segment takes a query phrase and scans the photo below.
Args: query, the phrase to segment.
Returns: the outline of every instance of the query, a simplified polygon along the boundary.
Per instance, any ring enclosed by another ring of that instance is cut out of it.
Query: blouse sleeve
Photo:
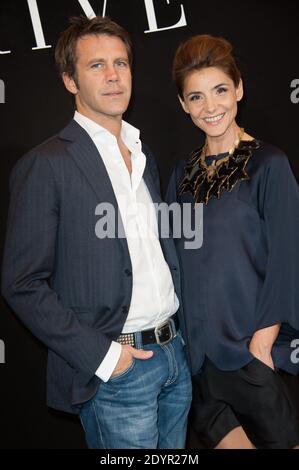
[[[264,183],[262,211],[265,224],[268,250],[268,257],[264,283],[257,304],[257,330],[278,323],[285,323],[299,331],[299,191],[298,186],[289,164],[287,157],[283,154],[276,154],[271,160]]]

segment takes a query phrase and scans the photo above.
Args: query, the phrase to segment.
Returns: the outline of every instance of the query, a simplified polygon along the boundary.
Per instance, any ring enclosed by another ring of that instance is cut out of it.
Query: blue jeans
[[[164,346],[153,344],[142,346],[139,341],[137,349],[152,350],[154,353],[153,357],[147,360],[134,359],[132,365],[121,374],[112,378],[107,383],[101,383],[95,396],[83,405],[80,414],[81,421],[86,435],[86,439],[89,449],[132,449],[136,448],[151,449],[183,449],[185,445],[188,412],[190,407],[192,391],[190,375],[185,356],[182,337],[179,333],[174,339]]]

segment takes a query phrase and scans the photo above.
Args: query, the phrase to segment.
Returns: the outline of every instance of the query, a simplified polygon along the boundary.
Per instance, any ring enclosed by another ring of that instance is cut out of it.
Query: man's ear
[[[78,89],[76,84],[73,78],[69,76],[65,71],[62,75],[62,79],[67,90],[71,93],[75,95],[78,93]]]
[[[238,86],[236,89],[236,91],[237,101],[241,101],[242,97],[243,98],[244,93],[243,86],[243,82],[241,78]]]
[[[182,107],[184,111],[188,114],[189,114],[189,110],[188,107],[183,99],[178,95],[179,100]]]

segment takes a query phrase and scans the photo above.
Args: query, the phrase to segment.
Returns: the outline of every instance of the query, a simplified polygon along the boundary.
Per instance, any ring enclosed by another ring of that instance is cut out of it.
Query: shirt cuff
[[[113,341],[106,355],[98,368],[95,373],[103,382],[107,382],[110,378],[115,368],[120,357],[122,348],[121,344],[118,343]]]

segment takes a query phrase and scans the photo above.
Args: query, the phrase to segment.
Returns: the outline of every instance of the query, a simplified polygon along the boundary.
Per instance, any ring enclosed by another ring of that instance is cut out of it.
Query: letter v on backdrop
[[[185,26],[187,26],[186,16],[183,4],[180,4],[180,11],[177,4],[175,6],[173,0],[159,0],[165,2],[169,5],[173,3],[170,7],[178,9],[178,20],[175,24],[161,28],[158,27],[156,12],[154,4],[154,0],[144,0],[144,3],[148,21],[149,29],[143,32],[145,33],[150,33],[168,30]],[[51,45],[47,45],[44,35],[41,18],[39,12],[37,0],[27,0],[30,15],[34,33],[36,42],[36,46],[32,47],[32,50],[39,50],[52,47]],[[90,18],[91,18],[97,15],[91,6],[89,0],[78,0],[79,3],[85,15]],[[109,0],[104,0],[103,3],[102,16],[105,16],[109,5]],[[10,54],[12,50],[0,51],[0,54]]]

